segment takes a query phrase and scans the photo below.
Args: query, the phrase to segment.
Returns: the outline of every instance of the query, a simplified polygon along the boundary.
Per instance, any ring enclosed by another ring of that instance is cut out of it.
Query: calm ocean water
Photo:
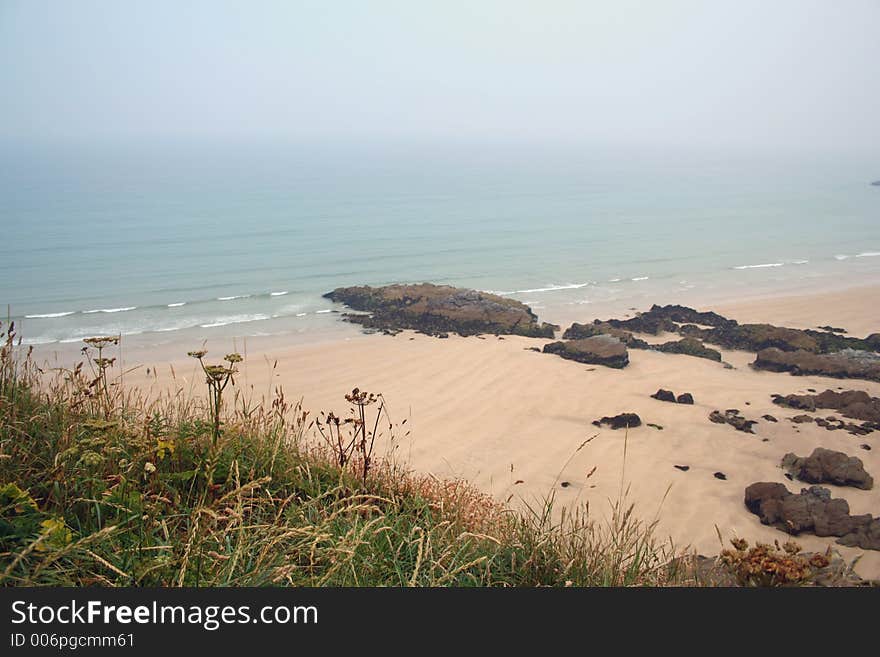
[[[120,333],[160,341],[176,335],[316,335],[332,329],[338,318],[321,294],[341,285],[433,281],[499,292],[529,303],[544,320],[584,316],[611,303],[643,307],[655,301],[726,297],[786,290],[841,287],[880,280],[880,188],[868,184],[880,176],[880,160],[853,156],[801,156],[497,146],[380,147],[373,145],[137,145],[95,146],[6,144],[0,150],[1,304],[8,305],[30,343],[73,342],[93,334]]]

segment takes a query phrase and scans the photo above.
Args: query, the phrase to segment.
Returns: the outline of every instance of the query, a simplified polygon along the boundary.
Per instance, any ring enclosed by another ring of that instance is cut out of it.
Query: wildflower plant
[[[189,356],[195,358],[199,363],[206,377],[206,381],[209,391],[209,407],[212,419],[213,435],[213,444],[215,448],[220,438],[221,428],[221,414],[223,393],[230,383],[234,386],[234,376],[238,371],[235,366],[243,360],[240,354],[236,353],[227,354],[224,358],[224,364],[209,365],[205,363],[204,358],[207,354],[207,350],[201,350],[188,352]]]
[[[721,552],[721,562],[726,565],[741,586],[775,587],[804,585],[815,575],[816,571],[829,565],[830,561],[828,554],[814,554],[810,556],[801,554],[802,548],[796,542],[790,541],[780,546],[777,540],[773,545],[757,543],[751,548],[745,539],[736,538],[731,540],[733,550],[727,549]]]

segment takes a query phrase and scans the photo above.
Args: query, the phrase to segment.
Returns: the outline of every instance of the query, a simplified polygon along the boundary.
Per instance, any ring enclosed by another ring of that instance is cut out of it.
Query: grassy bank
[[[0,584],[13,585],[241,586],[245,585],[534,586],[659,584],[670,581],[669,555],[655,542],[651,529],[619,505],[611,521],[598,525],[585,513],[552,513],[552,498],[524,513],[515,513],[461,481],[444,481],[413,473],[371,453],[378,434],[397,430],[386,415],[382,398],[357,392],[345,396],[351,415],[309,414],[277,390],[273,398],[257,404],[245,399],[235,387],[235,354],[213,366],[204,352],[193,353],[205,367],[205,395],[192,398],[177,390],[150,397],[124,387],[113,357],[115,340],[93,340],[85,347],[82,365],[72,370],[42,371],[7,330],[0,365]]]

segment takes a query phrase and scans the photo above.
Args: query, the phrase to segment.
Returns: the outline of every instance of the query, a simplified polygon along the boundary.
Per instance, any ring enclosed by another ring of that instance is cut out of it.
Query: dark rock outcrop
[[[593,422],[597,426],[607,425],[614,430],[629,428],[633,428],[641,426],[641,419],[636,413],[622,413],[615,416],[607,416]]]
[[[686,337],[676,341],[672,341],[654,346],[655,350],[665,353],[683,354],[711,360],[721,362],[722,358],[721,353],[717,350],[706,347],[700,340],[692,337]]]
[[[803,350],[793,351],[783,351],[775,347],[760,350],[752,366],[757,369],[778,372],[789,372],[794,375],[816,375],[837,378],[853,378],[880,381],[880,356],[869,352],[847,349],[831,354],[818,354]]]
[[[840,392],[828,389],[818,395],[774,395],[772,399],[775,404],[789,408],[800,409],[812,412],[819,408],[839,410],[842,415],[851,418],[880,424],[880,398],[870,396],[867,392],[852,390]]]
[[[799,457],[793,453],[786,453],[782,460],[782,467],[792,474],[796,478],[807,483],[816,484],[828,483],[843,486],[851,486],[869,491],[873,486],[873,478],[865,471],[863,463],[859,458],[849,456],[845,453],[818,447],[808,457]]]
[[[666,390],[661,388],[655,393],[650,397],[662,401],[671,402],[675,403],[676,399],[675,395],[672,391]]]
[[[609,335],[616,338],[625,344],[628,348],[637,349],[650,349],[651,345],[645,341],[633,336],[632,332],[620,328],[616,328],[607,323],[597,320],[590,324],[584,324],[574,323],[563,333],[563,339],[568,340],[582,339],[602,335]]]
[[[608,335],[596,335],[596,336],[575,340],[560,341],[547,344],[543,348],[544,353],[555,354],[563,358],[587,364],[597,364],[619,369],[625,367],[629,362],[628,352],[625,345],[616,338]]]
[[[811,533],[821,537],[830,536],[839,537],[837,542],[843,545],[865,549],[880,550],[880,518],[875,518],[870,514],[850,516],[847,500],[832,498],[829,489],[814,485],[803,490],[798,494],[791,493],[783,483],[759,482],[746,487],[744,502],[749,511],[759,516],[762,524],[773,526],[789,534]]]
[[[682,393],[676,397],[676,402],[680,404],[693,405],[694,403],[694,399],[691,393]]]
[[[723,413],[717,410],[712,411],[709,416],[710,422],[722,424],[729,424],[739,431],[754,434],[752,428],[757,422],[754,420],[747,420],[744,416],[740,415],[738,409],[728,409]]]
[[[479,291],[425,283],[408,285],[392,285],[381,287],[362,286],[339,288],[323,296],[366,314],[344,314],[345,320],[375,329],[412,329],[431,335],[438,335],[451,332],[466,336],[484,333],[522,335],[532,337],[553,338],[557,327],[546,323],[540,323],[529,307],[515,300]]]
[[[676,332],[685,337],[689,337],[730,349],[754,351],[770,348],[775,348],[785,351],[804,351],[823,354],[849,349],[865,351],[880,351],[880,335],[874,334],[862,339],[841,335],[839,331],[827,326],[819,330],[780,327],[769,324],[742,324],[713,312],[700,312],[688,307],[673,305],[664,306],[654,305],[650,310],[627,320],[610,319],[603,322],[597,319],[594,323],[632,332],[656,335],[662,332]]]

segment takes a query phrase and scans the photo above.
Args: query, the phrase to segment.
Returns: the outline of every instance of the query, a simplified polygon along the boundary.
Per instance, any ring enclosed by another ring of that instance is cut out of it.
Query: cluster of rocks
[[[587,364],[596,364],[619,369],[629,364],[629,357],[627,349],[624,343],[614,336],[602,334],[581,339],[552,342],[544,346],[543,352],[557,355],[563,358]]]
[[[662,332],[674,332],[686,337],[691,337],[729,349],[753,351],[774,347],[784,351],[804,350],[815,353],[829,353],[848,348],[865,351],[880,351],[880,333],[873,334],[864,339],[843,336],[833,331],[779,327],[769,324],[742,324],[713,312],[700,312],[688,307],[677,305],[660,306],[655,304],[648,311],[626,320],[613,319],[593,322],[633,332],[657,335]]]
[[[672,391],[660,388],[656,393],[650,396],[657,400],[675,403],[693,405],[694,403],[694,399],[691,393],[682,393],[677,396]]]
[[[812,374],[844,378],[860,378],[880,381],[880,333],[874,333],[863,339],[843,335],[845,330],[830,326],[819,327],[821,330],[788,328],[765,324],[742,324],[713,312],[702,312],[680,305],[653,306],[650,310],[628,319],[595,320],[592,324],[573,324],[564,334],[564,339],[576,339],[603,334],[615,336],[630,348],[684,354],[721,361],[721,352],[704,345],[708,343],[726,348],[756,352],[754,368],[796,374]],[[654,345],[635,337],[633,333],[656,335],[663,333],[678,333],[682,339]]]
[[[559,327],[551,324],[541,323],[529,307],[515,300],[484,292],[448,286],[425,283],[405,285],[392,285],[381,287],[359,286],[338,288],[323,296],[364,314],[346,313],[343,317],[348,321],[360,324],[369,329],[387,330],[412,329],[425,334],[439,336],[450,333],[456,333],[465,336],[483,334],[513,334],[531,337],[552,338]]]
[[[873,487],[873,477],[865,471],[863,462],[859,458],[848,455],[842,452],[817,447],[808,457],[800,457],[793,453],[786,453],[782,460],[782,467],[794,477],[803,482],[814,484],[820,484],[827,483],[842,486],[851,486],[861,489],[868,490]]]
[[[862,391],[840,391],[827,390],[817,395],[799,395],[793,394],[785,396],[778,394],[772,395],[773,403],[783,407],[814,412],[820,409],[836,409],[845,417],[863,421],[860,423],[848,422],[831,415],[824,418],[803,414],[789,418],[794,423],[814,423],[830,431],[844,430],[854,435],[865,435],[880,429],[880,398],[873,397]]]
[[[816,485],[803,489],[797,494],[791,493],[784,484],[772,482],[756,482],[745,488],[745,504],[749,511],[757,515],[763,524],[775,527],[791,535],[810,533],[820,537],[838,537],[837,544],[864,549],[880,550],[880,518],[875,518],[870,514],[851,516],[847,500],[832,497],[829,489]]]
[[[867,431],[880,429],[880,398],[870,396],[867,392],[852,390],[839,392],[828,389],[819,394],[809,395],[800,395],[792,394],[784,396],[779,394],[772,395],[772,402],[783,407],[813,412],[819,409],[831,409],[839,411],[843,416],[865,422],[859,427]]]
[[[606,425],[615,430],[638,427],[642,425],[641,418],[636,413],[622,413],[615,416],[606,416],[598,420],[594,420],[592,424],[598,427]]]
[[[632,332],[612,323],[596,320],[591,324],[585,324],[573,323],[563,334],[563,340],[577,340],[602,335],[609,335],[615,337],[630,349],[652,350],[667,353],[689,355],[719,362],[721,361],[721,352],[707,347],[700,340],[690,337],[686,337],[676,340],[654,345],[634,336]],[[610,320],[619,324],[618,320]]]
[[[722,413],[720,410],[713,410],[709,415],[709,420],[714,423],[723,424],[729,424],[739,431],[755,434],[752,428],[758,422],[754,420],[748,420],[740,414],[739,409],[728,409]]]

